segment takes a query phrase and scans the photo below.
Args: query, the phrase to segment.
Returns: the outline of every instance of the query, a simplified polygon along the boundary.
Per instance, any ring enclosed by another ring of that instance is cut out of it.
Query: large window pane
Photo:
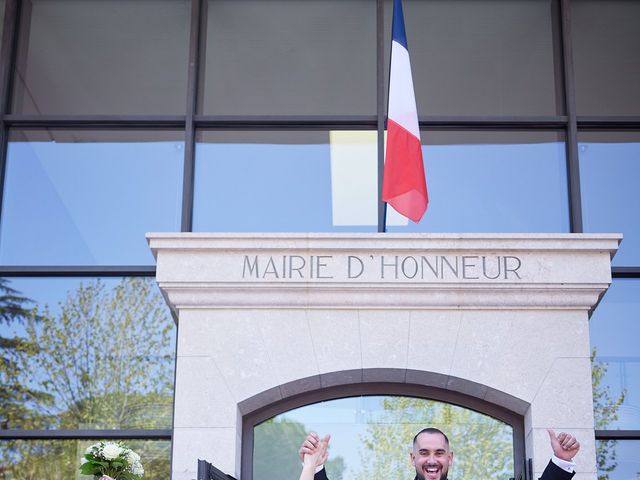
[[[132,277],[124,278],[0,278],[0,338],[4,347],[1,351],[0,375],[6,394],[0,395],[0,420],[2,429],[128,429],[135,428],[154,429],[171,427],[175,346],[175,324],[153,278]]]
[[[195,191],[193,225],[194,231],[377,231],[377,161],[376,132],[369,131],[291,132],[248,132],[199,132],[196,150]]]
[[[636,193],[640,179],[640,132],[621,133],[608,132],[606,133],[583,133],[579,135],[579,152],[583,221],[584,232],[608,232],[623,233],[624,237],[619,250],[613,260],[613,265],[640,265],[640,223],[637,218],[640,207],[640,196]]]
[[[551,0],[522,0],[516,1],[492,0],[404,0],[404,7],[406,28],[419,114],[424,115],[552,115],[563,112],[562,82],[559,74],[561,62],[554,50],[554,38],[558,41],[557,3]],[[391,42],[391,2],[387,1],[385,42]]]
[[[437,427],[449,437],[451,450],[455,453],[455,461],[449,471],[449,478],[469,478],[506,480],[514,476],[513,430],[509,425],[480,413],[446,403],[418,398],[393,396],[363,396],[333,400],[305,406],[276,416],[254,427],[253,480],[265,480],[275,478],[296,478],[300,470],[299,460],[293,454],[309,430],[314,431],[321,435],[332,434],[330,456],[327,466],[329,478],[340,478],[347,480],[370,478],[388,479],[393,478],[413,478],[415,471],[410,463],[408,454],[414,435],[425,427]],[[469,438],[477,439],[470,443]]]
[[[11,132],[8,149],[0,237],[0,263],[7,265],[138,265],[155,263],[143,235],[150,231],[175,231],[180,229],[184,137],[179,132],[159,131],[152,132],[25,130]]]
[[[574,0],[571,6],[572,31],[577,111],[579,115],[637,115],[640,111],[640,58],[638,54],[640,50],[640,2],[632,0]]]
[[[99,440],[2,440],[0,444],[0,463],[4,479],[29,479],[68,480],[72,479],[85,480],[90,480],[94,477],[84,476],[79,474],[80,461],[87,447]],[[141,462],[145,470],[144,480],[167,480],[170,476],[170,441],[134,440],[123,440],[129,447],[141,456]]]
[[[595,311],[590,322],[591,343],[595,353],[593,368],[594,372],[594,410],[597,429],[631,429],[640,430],[640,348],[637,341],[640,336],[640,279],[615,279],[612,285]]]
[[[425,131],[421,134],[429,200],[427,212],[419,224],[408,222],[388,207],[387,225],[390,232],[567,232],[569,228],[565,150],[562,134],[553,132],[445,132]]]
[[[609,441],[597,441],[597,463],[599,478],[606,480],[636,480],[640,473],[640,441],[609,440]]]
[[[314,115],[376,114],[376,3],[366,0],[210,0],[208,4],[206,40],[206,60],[201,109],[204,114],[241,115],[268,115],[281,114]]]
[[[33,0],[22,3],[21,31],[13,100],[13,111],[17,113],[38,114],[174,114],[185,113],[190,3],[186,0]]]

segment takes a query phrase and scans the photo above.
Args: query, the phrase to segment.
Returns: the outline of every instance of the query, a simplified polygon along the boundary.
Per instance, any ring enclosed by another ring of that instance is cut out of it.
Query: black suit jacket
[[[570,480],[576,473],[569,473],[564,470],[556,465],[551,461],[548,464],[539,480]],[[316,473],[313,480],[328,480],[325,468]]]

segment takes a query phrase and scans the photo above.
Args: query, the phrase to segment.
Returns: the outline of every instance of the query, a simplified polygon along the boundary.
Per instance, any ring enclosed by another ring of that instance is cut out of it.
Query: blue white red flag
[[[391,59],[387,127],[387,141],[384,170],[382,198],[401,214],[417,223],[422,219],[427,207],[428,201],[417,112],[401,0],[394,0]]]

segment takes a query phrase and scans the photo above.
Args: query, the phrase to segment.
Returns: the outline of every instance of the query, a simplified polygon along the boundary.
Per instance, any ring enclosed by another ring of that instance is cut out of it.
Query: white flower
[[[96,449],[98,445],[99,444],[92,444],[94,445],[90,445],[85,451],[85,454],[92,454],[95,448]]]
[[[140,462],[136,462],[132,464],[131,469],[131,470],[134,475],[138,475],[140,476],[144,475],[144,470],[142,465]]]
[[[118,445],[114,443],[106,443],[102,450],[102,456],[107,460],[112,460],[118,457],[122,452],[122,448]]]
[[[140,460],[140,456],[135,452],[131,450],[129,450],[126,457],[128,462],[131,464],[134,464],[139,462]]]

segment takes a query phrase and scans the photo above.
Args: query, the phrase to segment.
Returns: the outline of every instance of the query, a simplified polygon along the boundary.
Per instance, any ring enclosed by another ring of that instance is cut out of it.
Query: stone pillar
[[[175,397],[172,478],[178,480],[195,478],[196,458],[204,458],[239,478],[242,416],[259,406],[305,391],[320,389],[346,381],[393,381],[436,386],[480,398],[525,416],[526,458],[533,458],[536,479],[551,455],[546,428],[570,431],[580,438],[583,448],[577,459],[578,480],[596,480],[594,428],[592,405],[588,315],[610,283],[610,261],[620,241],[620,235],[562,234],[411,235],[377,234],[148,234],[149,244],[157,259],[157,281],[179,322]]]

